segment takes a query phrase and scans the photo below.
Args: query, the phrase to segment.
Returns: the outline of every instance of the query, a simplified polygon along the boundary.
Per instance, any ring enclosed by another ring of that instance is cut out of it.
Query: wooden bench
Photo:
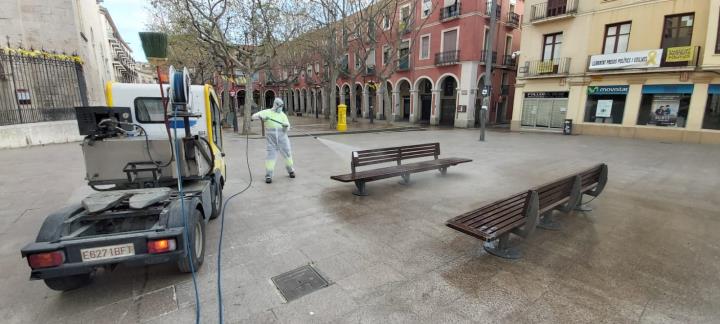
[[[351,173],[341,175],[331,176],[331,179],[343,182],[354,182],[356,186],[356,190],[352,193],[359,196],[366,196],[367,192],[365,188],[365,183],[367,182],[390,178],[399,176],[403,178],[401,184],[409,184],[410,178],[410,174],[420,172],[434,170],[438,170],[445,176],[448,167],[462,163],[471,162],[471,159],[457,158],[439,158],[440,152],[440,147],[439,143],[422,144],[374,149],[370,150],[356,151],[352,152],[351,161]],[[388,163],[396,161],[396,165],[383,167],[369,170],[359,171],[356,168],[371,165]],[[422,158],[425,157],[433,157],[435,159],[403,164],[402,161],[410,159]]]
[[[526,238],[538,227],[550,229],[556,229],[560,226],[552,219],[552,212],[556,209],[567,212],[571,211],[581,205],[581,198],[585,194],[597,197],[602,191],[607,181],[608,170],[606,164],[601,164],[576,174],[571,175],[538,187],[492,202],[472,211],[453,218],[447,222],[447,226],[454,229],[485,241],[484,248],[489,253],[503,258],[514,259],[521,257],[521,251],[509,244],[510,233]]]

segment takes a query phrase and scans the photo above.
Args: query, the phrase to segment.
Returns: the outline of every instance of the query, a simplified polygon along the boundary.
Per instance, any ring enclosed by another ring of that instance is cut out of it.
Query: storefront
[[[708,94],[708,98],[703,118],[702,129],[720,130],[720,84],[713,84],[709,85]]]
[[[584,122],[591,123],[622,124],[625,109],[626,101],[629,85],[617,85],[615,86],[588,86],[587,91],[587,99],[585,107],[585,113]]]
[[[548,91],[544,92],[524,92],[523,108],[521,122],[521,127],[557,129],[562,129],[564,120],[567,112],[569,92],[557,92]]]
[[[666,84],[662,85],[644,85],[642,91],[642,96],[641,103],[638,115],[637,125],[685,128],[694,86],[693,84]]]

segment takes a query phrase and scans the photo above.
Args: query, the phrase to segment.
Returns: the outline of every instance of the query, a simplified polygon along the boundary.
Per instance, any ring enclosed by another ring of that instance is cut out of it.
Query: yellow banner
[[[666,56],[666,62],[688,62],[692,61],[695,55],[695,47],[691,46],[687,46],[683,47],[678,47],[668,48]]]
[[[538,73],[553,73],[554,71],[554,62],[551,60],[547,61],[543,61],[539,62],[538,67],[537,66]]]

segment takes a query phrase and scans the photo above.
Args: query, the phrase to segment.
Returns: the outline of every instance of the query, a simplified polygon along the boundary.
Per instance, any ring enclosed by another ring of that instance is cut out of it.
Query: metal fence
[[[0,125],[7,125],[47,121],[70,120],[75,118],[74,106],[87,105],[87,94],[82,65],[76,61],[47,57],[41,54],[33,55],[0,51]]]

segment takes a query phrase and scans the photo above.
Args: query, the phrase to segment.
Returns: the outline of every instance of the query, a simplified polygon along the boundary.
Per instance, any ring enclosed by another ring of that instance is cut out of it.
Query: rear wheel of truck
[[[70,276],[44,279],[45,284],[51,289],[59,291],[67,291],[76,289],[82,287],[86,285],[90,282],[90,274],[82,274]]]
[[[214,219],[221,215],[222,208],[222,203],[223,199],[222,192],[222,188],[220,183],[214,182],[211,186],[211,191],[212,211],[209,219]]]
[[[190,214],[188,218],[188,223],[189,227],[188,232],[188,245],[192,252],[189,256],[186,254],[178,260],[178,267],[181,272],[189,273],[193,268],[196,272],[204,261],[205,243],[205,223],[202,214],[199,209],[194,209]]]

